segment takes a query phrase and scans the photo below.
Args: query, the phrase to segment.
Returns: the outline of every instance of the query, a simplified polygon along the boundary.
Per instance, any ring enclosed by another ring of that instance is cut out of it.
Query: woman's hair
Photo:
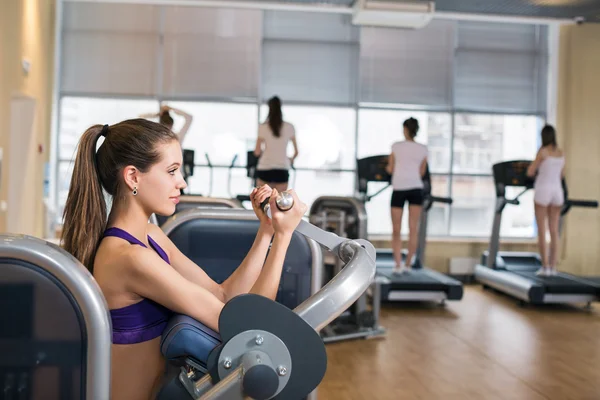
[[[140,171],[145,172],[162,158],[157,145],[179,139],[170,129],[160,124],[143,119],[135,119],[121,122],[111,126],[96,125],[89,128],[83,135],[79,143],[69,190],[64,211],[64,223],[62,241],[64,249],[73,255],[92,272],[95,255],[107,223],[107,212],[103,189],[116,200],[127,192],[121,173],[126,166],[132,165]],[[96,152],[97,142],[100,136],[105,136],[104,141]]]
[[[541,134],[542,143],[542,147],[544,147],[550,145],[557,146],[556,139],[556,134],[555,129],[553,126],[549,125],[545,125],[542,129]]]
[[[411,117],[403,122],[403,127],[407,129],[409,136],[412,138],[416,137],[417,134],[419,130],[419,124],[417,119]]]
[[[173,127],[174,121],[169,112],[168,111],[164,111],[160,113],[159,118],[159,123],[170,128],[170,129]]]
[[[268,100],[269,111],[268,118],[268,123],[273,133],[277,137],[279,137],[282,124],[283,124],[283,119],[281,107],[281,100],[276,96],[275,96]]]

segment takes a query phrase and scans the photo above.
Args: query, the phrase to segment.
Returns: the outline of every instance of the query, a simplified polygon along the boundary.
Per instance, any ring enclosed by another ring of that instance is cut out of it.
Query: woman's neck
[[[148,222],[150,216],[138,205],[133,202],[129,202],[128,204],[124,201],[113,204],[108,220],[107,227],[117,227],[126,231],[148,246],[147,234]]]

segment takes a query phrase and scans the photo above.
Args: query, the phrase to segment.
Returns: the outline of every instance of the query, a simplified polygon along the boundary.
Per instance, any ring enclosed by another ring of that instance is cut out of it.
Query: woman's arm
[[[123,256],[123,263],[120,273],[120,277],[124,282],[126,290],[137,294],[142,297],[150,299],[177,313],[187,315],[203,323],[213,330],[218,331],[218,320],[225,303],[202,286],[190,281],[160,258],[157,254],[150,250],[139,246],[131,246]]]
[[[422,179],[425,175],[427,168],[427,161],[428,163],[427,157],[425,157],[422,162],[420,166],[420,175]]]
[[[167,109],[178,115],[184,117],[185,121],[184,125],[180,130],[178,133],[180,143],[183,143],[185,137],[188,132],[189,129],[193,120],[193,116],[181,110],[169,107]]]
[[[262,145],[265,141],[263,138],[259,137],[258,137],[256,141],[254,152],[254,154],[256,157],[260,157],[262,153]]]
[[[391,153],[388,157],[386,168],[385,168],[387,173],[390,175],[394,174],[393,173],[395,162],[395,158],[393,153]]]
[[[293,164],[296,158],[297,158],[299,154],[297,142],[295,135],[291,139],[292,145],[293,143],[294,152],[293,156],[290,159],[291,163]]]
[[[160,112],[155,112],[157,113],[147,113],[139,115],[139,118],[149,119],[150,118],[157,118],[160,114]]]
[[[540,163],[543,159],[543,154],[542,149],[540,149],[537,154],[535,159],[529,166],[526,172],[527,176],[531,178],[535,176]]]

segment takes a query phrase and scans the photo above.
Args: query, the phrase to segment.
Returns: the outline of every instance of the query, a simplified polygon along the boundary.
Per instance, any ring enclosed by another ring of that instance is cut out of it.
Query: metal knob
[[[291,209],[294,205],[294,199],[290,192],[285,191],[280,193],[279,193],[276,200],[276,204],[279,210],[283,211],[287,211]],[[270,202],[270,197],[266,199],[261,203],[264,212],[270,217],[271,217],[269,200]]]
[[[282,211],[286,211],[292,208],[294,204],[294,200],[292,194],[286,191],[284,191],[279,194],[276,200],[277,207]]]

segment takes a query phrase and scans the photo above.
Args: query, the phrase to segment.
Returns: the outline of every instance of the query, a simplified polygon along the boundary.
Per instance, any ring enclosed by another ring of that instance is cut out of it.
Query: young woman
[[[277,97],[273,97],[268,101],[269,111],[267,119],[263,124],[259,125],[258,136],[255,147],[254,153],[259,159],[257,166],[257,186],[267,184],[280,191],[287,190],[289,179],[289,170],[298,154],[298,148],[295,134],[295,130],[293,125],[283,120],[281,105],[281,100]],[[287,148],[290,141],[292,142],[294,149],[294,154],[290,159],[287,155]]]
[[[177,134],[179,138],[180,143],[182,143],[190,127],[193,120],[193,116],[181,110],[170,107],[166,105],[162,105],[158,113],[152,113],[144,114],[140,115],[140,118],[159,118],[159,123],[165,126],[172,131],[173,127],[174,121],[170,113],[171,112],[185,118],[184,126],[181,129]]]
[[[564,201],[564,195],[562,185],[564,174],[565,159],[562,150],[557,146],[555,129],[549,125],[545,125],[541,132],[542,145],[535,159],[530,165],[526,173],[530,177],[535,177],[534,186],[534,199],[535,215],[538,231],[538,241],[539,251],[542,261],[542,266],[536,274],[544,276],[556,274],[556,266],[558,261],[559,227],[560,214]],[[546,246],[546,225],[550,234],[550,250],[549,255]]]
[[[65,209],[63,239],[64,248],[78,259],[92,272],[106,299],[111,315],[113,330],[111,400],[153,400],[161,384],[165,363],[159,348],[160,336],[172,312],[189,315],[217,331],[220,312],[227,301],[237,295],[250,292],[274,299],[276,295],[286,252],[294,230],[307,208],[292,191],[295,203],[291,210],[284,212],[278,210],[274,202],[278,192],[266,186],[253,190],[250,197],[260,224],[255,241],[237,270],[223,284],[218,284],[183,254],[157,226],[147,223],[151,214],[171,215],[175,210],[181,189],[186,185],[181,173],[182,153],[178,137],[166,126],[142,119],[135,119],[108,126],[95,125],[86,131],[80,141]],[[260,203],[271,195],[272,220],[260,209]],[[112,206],[108,217],[103,190],[112,196]],[[104,140],[96,151],[97,141],[102,136]],[[267,258],[271,237],[273,242]],[[223,243],[224,253],[229,244]]]
[[[393,228],[392,243],[395,266],[394,273],[404,273],[410,270],[412,263],[412,259],[416,252],[418,237],[419,222],[424,198],[422,178],[426,171],[428,150],[425,146],[414,141],[419,129],[418,121],[412,117],[403,122],[403,128],[405,140],[393,144],[391,153],[388,159],[387,172],[392,175],[393,194],[391,200],[391,215]],[[409,205],[409,232],[408,251],[405,264],[402,260],[402,253],[401,227],[404,205],[407,201]]]

